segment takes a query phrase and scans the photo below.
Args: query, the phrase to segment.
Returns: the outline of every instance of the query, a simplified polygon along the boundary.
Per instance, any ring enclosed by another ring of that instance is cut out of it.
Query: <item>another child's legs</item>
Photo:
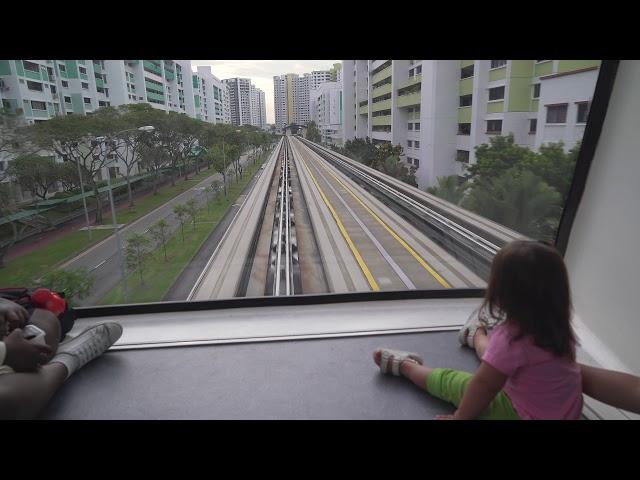
[[[0,419],[34,419],[47,404],[53,395],[65,381],[67,374],[66,366],[59,363],[52,363],[42,366],[37,373],[9,373],[0,375]]]

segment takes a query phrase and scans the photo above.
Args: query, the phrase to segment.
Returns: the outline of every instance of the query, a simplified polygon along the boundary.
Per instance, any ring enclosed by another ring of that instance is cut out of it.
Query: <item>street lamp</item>
[[[122,245],[122,241],[117,222],[116,214],[110,178],[111,177],[109,169],[110,163],[106,163],[107,167],[107,181],[109,193],[109,198],[113,224],[117,243],[123,286],[123,296],[126,303],[128,300],[128,293],[126,271],[125,260]],[[115,141],[104,136],[95,137],[95,141],[101,144],[106,144],[113,150],[117,149]],[[114,137],[123,133],[135,130],[149,132],[156,130],[153,126],[144,126],[137,128],[129,129],[118,132],[111,135]]]

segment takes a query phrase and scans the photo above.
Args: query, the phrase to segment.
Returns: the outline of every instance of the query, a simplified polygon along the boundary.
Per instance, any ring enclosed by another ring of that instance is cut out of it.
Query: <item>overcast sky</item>
[[[211,65],[213,75],[220,79],[239,77],[250,78],[253,84],[265,92],[267,123],[275,123],[274,106],[273,76],[289,73],[294,73],[298,74],[309,73],[314,70],[327,70],[342,60],[191,60],[194,72],[198,66]]]

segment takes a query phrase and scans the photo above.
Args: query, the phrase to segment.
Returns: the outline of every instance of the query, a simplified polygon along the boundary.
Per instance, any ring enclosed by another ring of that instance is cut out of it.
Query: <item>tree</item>
[[[214,193],[216,200],[219,198],[219,193],[221,189],[222,184],[223,183],[216,179],[211,183],[209,187],[212,192]]]
[[[377,153],[376,146],[371,141],[368,136],[364,139],[358,138],[346,141],[343,149],[344,155],[366,165],[372,165],[377,157]]]
[[[14,176],[18,184],[25,190],[29,191],[34,198],[44,200],[51,189],[55,187],[58,177],[59,170],[54,160],[36,155],[19,156],[11,162],[9,169],[11,175]]]
[[[320,131],[315,121],[310,121],[307,125],[306,135],[306,139],[313,142],[320,143],[321,141],[321,136]]]
[[[529,158],[523,163],[522,168],[530,171],[540,177],[553,188],[561,194],[563,204],[565,203],[573,177],[578,154],[580,149],[580,142],[567,152],[564,151],[564,146],[562,142],[550,143],[541,145],[537,154]]]
[[[42,149],[52,151],[64,159],[73,162],[82,171],[82,181],[88,185],[94,192],[96,200],[96,223],[102,223],[102,198],[98,191],[98,182],[94,179],[104,166],[107,159],[108,147],[103,143],[95,141],[95,136],[101,135],[106,123],[100,119],[96,120],[93,116],[70,115],[68,116],[57,116],[45,122],[39,123],[29,127],[30,139]]]
[[[63,292],[67,301],[71,304],[88,296],[93,286],[95,279],[93,275],[89,272],[87,268],[77,268],[79,269],[64,270],[60,269],[49,271],[39,278],[33,279],[32,284],[36,287],[40,287],[49,289],[53,291]]]
[[[561,195],[539,177],[529,171],[520,171],[516,168],[511,168],[494,179],[484,178],[474,181],[468,195],[462,202],[463,207],[499,223],[532,238],[544,240],[552,240],[558,223],[561,210]]]
[[[0,182],[0,218],[7,219],[7,223],[11,231],[11,235],[8,240],[0,243],[0,268],[5,267],[4,258],[9,250],[15,243],[17,241],[20,234],[16,221],[10,217],[18,211],[16,205],[11,183],[7,182]]]
[[[57,163],[57,177],[62,186],[64,192],[68,192],[72,191],[80,187],[79,178],[77,169],[75,165],[71,162],[65,162],[61,163]]]
[[[206,160],[211,163],[215,171],[217,171],[222,176],[223,180],[222,184],[223,184],[224,195],[227,199],[227,176],[228,166],[225,161],[223,155],[222,148],[217,145],[213,145],[208,148],[208,151],[205,155]]]
[[[144,285],[144,270],[149,257],[149,250],[148,248],[150,243],[149,239],[142,234],[133,234],[127,239],[126,256],[127,267],[131,269],[131,271],[137,271],[140,278],[140,283]]]
[[[186,206],[182,204],[178,204],[173,208],[173,212],[177,217],[180,224],[181,230],[182,241],[184,242],[184,226],[186,218],[189,214]]]
[[[409,168],[402,162],[398,156],[392,155],[378,163],[378,170],[392,177],[400,180],[413,186],[417,186],[415,178],[415,168]]]
[[[153,195],[157,195],[157,187],[160,174],[163,168],[170,166],[171,160],[166,150],[160,146],[155,144],[152,137],[149,137],[146,142],[141,145],[140,150],[140,165],[148,171],[152,173],[153,183]]]
[[[127,185],[129,207],[134,205],[130,178],[133,171],[141,163],[142,152],[148,139],[148,133],[138,130],[139,127],[150,125],[163,113],[146,104],[128,104],[120,106],[116,109],[109,107],[99,109],[94,115],[94,119],[107,121],[109,126],[108,133],[112,134],[111,138],[115,141],[113,152],[124,167],[124,175]]]
[[[475,180],[480,179],[492,179],[496,178],[506,171],[514,167],[520,168],[524,163],[532,161],[536,154],[528,148],[516,145],[512,134],[505,136],[495,136],[490,139],[490,144],[483,144],[475,147],[476,155],[476,163],[467,167],[467,178]]]
[[[452,176],[438,177],[437,180],[437,185],[432,187],[427,188],[427,192],[454,204],[459,205],[464,197],[467,186],[467,182],[461,182],[457,175],[450,175]]]
[[[193,225],[193,229],[195,232],[196,226],[196,220],[198,211],[198,207],[197,202],[193,197],[186,202],[186,211],[188,215],[191,219]]]
[[[166,244],[168,239],[169,231],[169,223],[165,219],[161,219],[150,228],[150,232],[157,244],[161,245],[163,249],[165,263],[167,261]]]

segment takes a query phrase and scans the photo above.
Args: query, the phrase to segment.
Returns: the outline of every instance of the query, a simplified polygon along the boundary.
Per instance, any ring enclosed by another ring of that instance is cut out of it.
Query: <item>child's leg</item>
[[[43,366],[37,373],[8,373],[0,375],[0,419],[34,419],[46,405],[54,394],[66,379],[67,371],[63,365],[58,363],[51,363]]]
[[[481,327],[476,330],[474,338],[474,347],[477,355],[479,359],[481,359],[486,350],[489,342],[489,338],[485,329]]]
[[[462,400],[465,391],[473,375],[471,373],[450,369],[432,368],[409,361],[404,361],[400,366],[400,373],[422,389],[427,391],[431,395],[452,404],[457,407]],[[518,420],[519,416],[513,407],[509,398],[504,392],[500,392],[478,419],[487,419]],[[374,362],[380,366],[381,353],[377,350],[374,354]]]

